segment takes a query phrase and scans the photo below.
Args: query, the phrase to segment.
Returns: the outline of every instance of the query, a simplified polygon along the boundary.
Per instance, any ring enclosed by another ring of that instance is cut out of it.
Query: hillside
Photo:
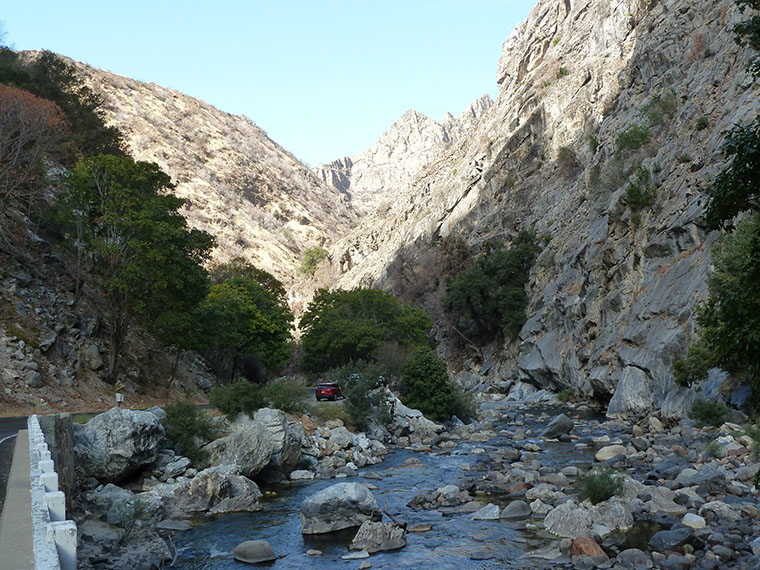
[[[636,412],[663,405],[670,413],[687,394],[674,391],[670,369],[692,337],[694,306],[705,296],[711,246],[716,237],[699,227],[705,188],[724,165],[722,146],[725,130],[754,116],[758,103],[747,68],[749,53],[734,42],[732,27],[741,17],[732,1],[669,1],[642,3],[637,0],[570,2],[543,0],[505,42],[497,73],[500,95],[470,136],[449,147],[421,170],[405,194],[364,220],[361,227],[332,246],[332,256],[342,272],[339,286],[374,285],[402,291],[412,280],[430,284],[418,300],[440,317],[439,300],[443,285],[429,266],[430,244],[449,234],[463,237],[476,253],[488,238],[509,241],[521,228],[533,228],[550,239],[531,274],[529,320],[515,343],[489,347],[481,361],[466,362],[458,378],[474,390],[525,391],[525,384],[556,389],[569,386],[584,395],[611,402],[610,414]],[[657,194],[653,205],[635,212],[627,203],[626,188],[640,164]],[[633,125],[647,132],[646,140],[631,143],[618,137]],[[449,357],[456,339],[445,337]]]
[[[272,140],[247,117],[223,112],[206,103],[173,90],[77,64],[77,68],[92,89],[103,97],[107,119],[125,133],[129,153],[136,159],[155,162],[177,183],[176,194],[188,201],[185,212],[191,226],[207,231],[217,237],[218,245],[213,257],[218,261],[225,261],[241,255],[257,266],[274,274],[286,284],[293,280],[305,248],[332,243],[334,236],[344,234],[355,225],[356,216],[344,196],[330,186],[325,185],[302,163]]]

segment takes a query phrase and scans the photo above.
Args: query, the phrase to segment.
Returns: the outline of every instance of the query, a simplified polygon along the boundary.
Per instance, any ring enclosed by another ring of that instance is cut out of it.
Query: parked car
[[[316,400],[319,401],[323,399],[331,400],[335,400],[339,398],[344,398],[343,392],[341,386],[333,382],[319,383],[316,389]]]

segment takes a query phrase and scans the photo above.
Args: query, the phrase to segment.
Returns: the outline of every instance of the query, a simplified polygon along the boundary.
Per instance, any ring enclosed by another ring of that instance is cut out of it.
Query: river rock
[[[533,511],[527,502],[519,500],[515,500],[510,503],[503,509],[499,515],[499,518],[511,520],[518,520],[530,517]]]
[[[570,551],[572,556],[588,556],[592,558],[599,556],[606,558],[607,556],[598,543],[588,536],[578,536],[572,543]]]
[[[711,501],[701,506],[698,512],[698,514],[704,517],[708,515],[704,513],[710,513],[716,517],[720,522],[735,522],[741,520],[741,515],[730,506],[722,501]]]
[[[704,518],[698,515],[691,513],[687,513],[683,518],[681,522],[684,525],[696,530],[706,527],[706,522]]]
[[[224,465],[206,469],[198,473],[194,478],[175,485],[156,486],[154,490],[159,493],[166,494],[171,511],[178,516],[185,516],[189,513],[196,512],[207,512],[213,514],[236,512],[254,512],[262,509],[259,500],[262,494],[255,482],[240,474],[236,465]]]
[[[359,526],[366,521],[371,520],[373,513],[379,510],[378,503],[367,487],[358,483],[338,483],[327,488],[304,500],[300,506],[302,529],[303,534],[319,534]]]
[[[481,508],[472,515],[472,520],[498,520],[500,517],[500,513],[501,509],[496,505],[489,503]]]
[[[330,434],[329,441],[334,444],[340,449],[344,449],[352,445],[353,437],[350,431],[344,427],[339,427],[332,430]]]
[[[569,433],[573,429],[574,425],[573,421],[564,414],[560,414],[549,423],[546,428],[541,434],[541,437],[549,439],[554,439],[558,438],[562,435]]]
[[[107,412],[97,415],[84,425],[75,427],[75,454],[78,468],[84,476],[93,476],[102,481],[117,482],[135,473],[142,467],[155,461],[158,455],[159,449],[165,439],[165,432],[157,417],[153,413],[117,408],[112,408]]]
[[[403,548],[406,544],[405,534],[404,530],[401,526],[391,523],[375,522],[368,520],[362,523],[356,535],[349,546],[349,550],[361,550],[369,552],[370,554],[381,551],[396,550]]]
[[[234,548],[232,552],[233,556],[236,560],[252,564],[273,561],[277,559],[276,555],[270,544],[264,540],[247,540]]]
[[[627,455],[627,448],[622,445],[610,445],[600,448],[595,455],[595,460],[601,462],[607,461],[619,455]]]
[[[627,570],[636,570],[652,568],[655,566],[650,555],[638,549],[627,549],[618,554],[615,559],[616,564]]]
[[[242,476],[253,478],[268,465],[275,447],[272,435],[263,423],[247,421],[233,423],[230,434],[212,442],[203,448],[207,453],[207,465],[215,466],[228,465],[235,465]]]
[[[692,531],[687,528],[680,528],[676,529],[659,531],[653,535],[649,542],[649,547],[653,550],[663,552],[675,549],[685,544],[691,536]]]

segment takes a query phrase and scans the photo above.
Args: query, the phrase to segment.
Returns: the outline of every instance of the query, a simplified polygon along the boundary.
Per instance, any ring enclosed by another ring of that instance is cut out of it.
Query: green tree
[[[193,325],[189,315],[205,295],[207,278],[202,265],[213,246],[213,238],[207,232],[188,229],[185,218],[177,211],[185,202],[171,193],[173,187],[168,176],[154,163],[136,162],[125,156],[100,155],[80,161],[66,177],[67,192],[64,207],[72,228],[77,228],[78,248],[83,259],[90,262],[94,271],[100,275],[108,307],[107,318],[110,334],[110,346],[107,378],[114,380],[119,355],[131,322],[135,317],[167,343],[185,345]]]
[[[757,14],[760,9],[760,0],[736,0],[736,4],[742,14],[748,9],[754,14],[748,19],[735,25],[734,28],[736,42],[741,45],[748,45],[755,50],[760,50],[760,15]],[[760,60],[756,59],[751,66],[751,70],[756,77],[760,75]]]
[[[254,354],[269,372],[274,372],[286,364],[291,354],[291,332],[293,324],[293,316],[287,304],[286,293],[281,283],[270,274],[239,260],[217,267],[212,278],[217,282],[212,285],[207,297],[199,308],[198,319],[200,324],[197,347],[210,355],[218,374],[228,367],[231,379],[238,372],[241,357]]]
[[[529,276],[529,272],[538,251],[535,234],[523,230],[514,240],[508,250],[499,245],[488,245],[472,267],[462,270],[447,282],[447,288],[443,303],[444,309],[450,314],[455,327],[461,327],[482,341],[489,341],[502,334],[509,338],[514,337],[525,322],[528,297],[525,289]]]
[[[437,421],[446,420],[457,411],[457,399],[453,384],[448,375],[445,361],[435,355],[429,347],[420,347],[414,351],[406,361],[403,368],[401,397],[404,404],[412,408],[420,409],[425,416]]]
[[[304,275],[311,276],[315,273],[320,263],[329,258],[329,251],[323,247],[314,247],[305,250],[301,266],[299,268],[299,272]]]
[[[323,288],[318,290],[301,319],[303,363],[308,370],[319,371],[347,364],[351,361],[371,360],[376,350],[385,342],[396,341],[402,350],[414,346],[428,343],[428,332],[432,327],[432,322],[427,312],[402,303],[395,296],[388,292],[370,289],[337,290],[331,291]]]

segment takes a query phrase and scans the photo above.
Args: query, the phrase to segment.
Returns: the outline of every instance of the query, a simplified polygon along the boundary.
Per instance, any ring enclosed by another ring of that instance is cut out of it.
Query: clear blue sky
[[[468,103],[486,93],[496,96],[495,75],[502,44],[516,24],[524,20],[537,0],[353,0],[228,0],[204,1],[132,0],[128,2],[65,0],[8,1],[0,12],[6,43],[16,49],[48,49],[112,72],[170,87],[206,101],[224,111],[247,115],[276,141],[311,166],[367,149],[405,110],[415,109],[439,120],[447,110],[458,115]]]

